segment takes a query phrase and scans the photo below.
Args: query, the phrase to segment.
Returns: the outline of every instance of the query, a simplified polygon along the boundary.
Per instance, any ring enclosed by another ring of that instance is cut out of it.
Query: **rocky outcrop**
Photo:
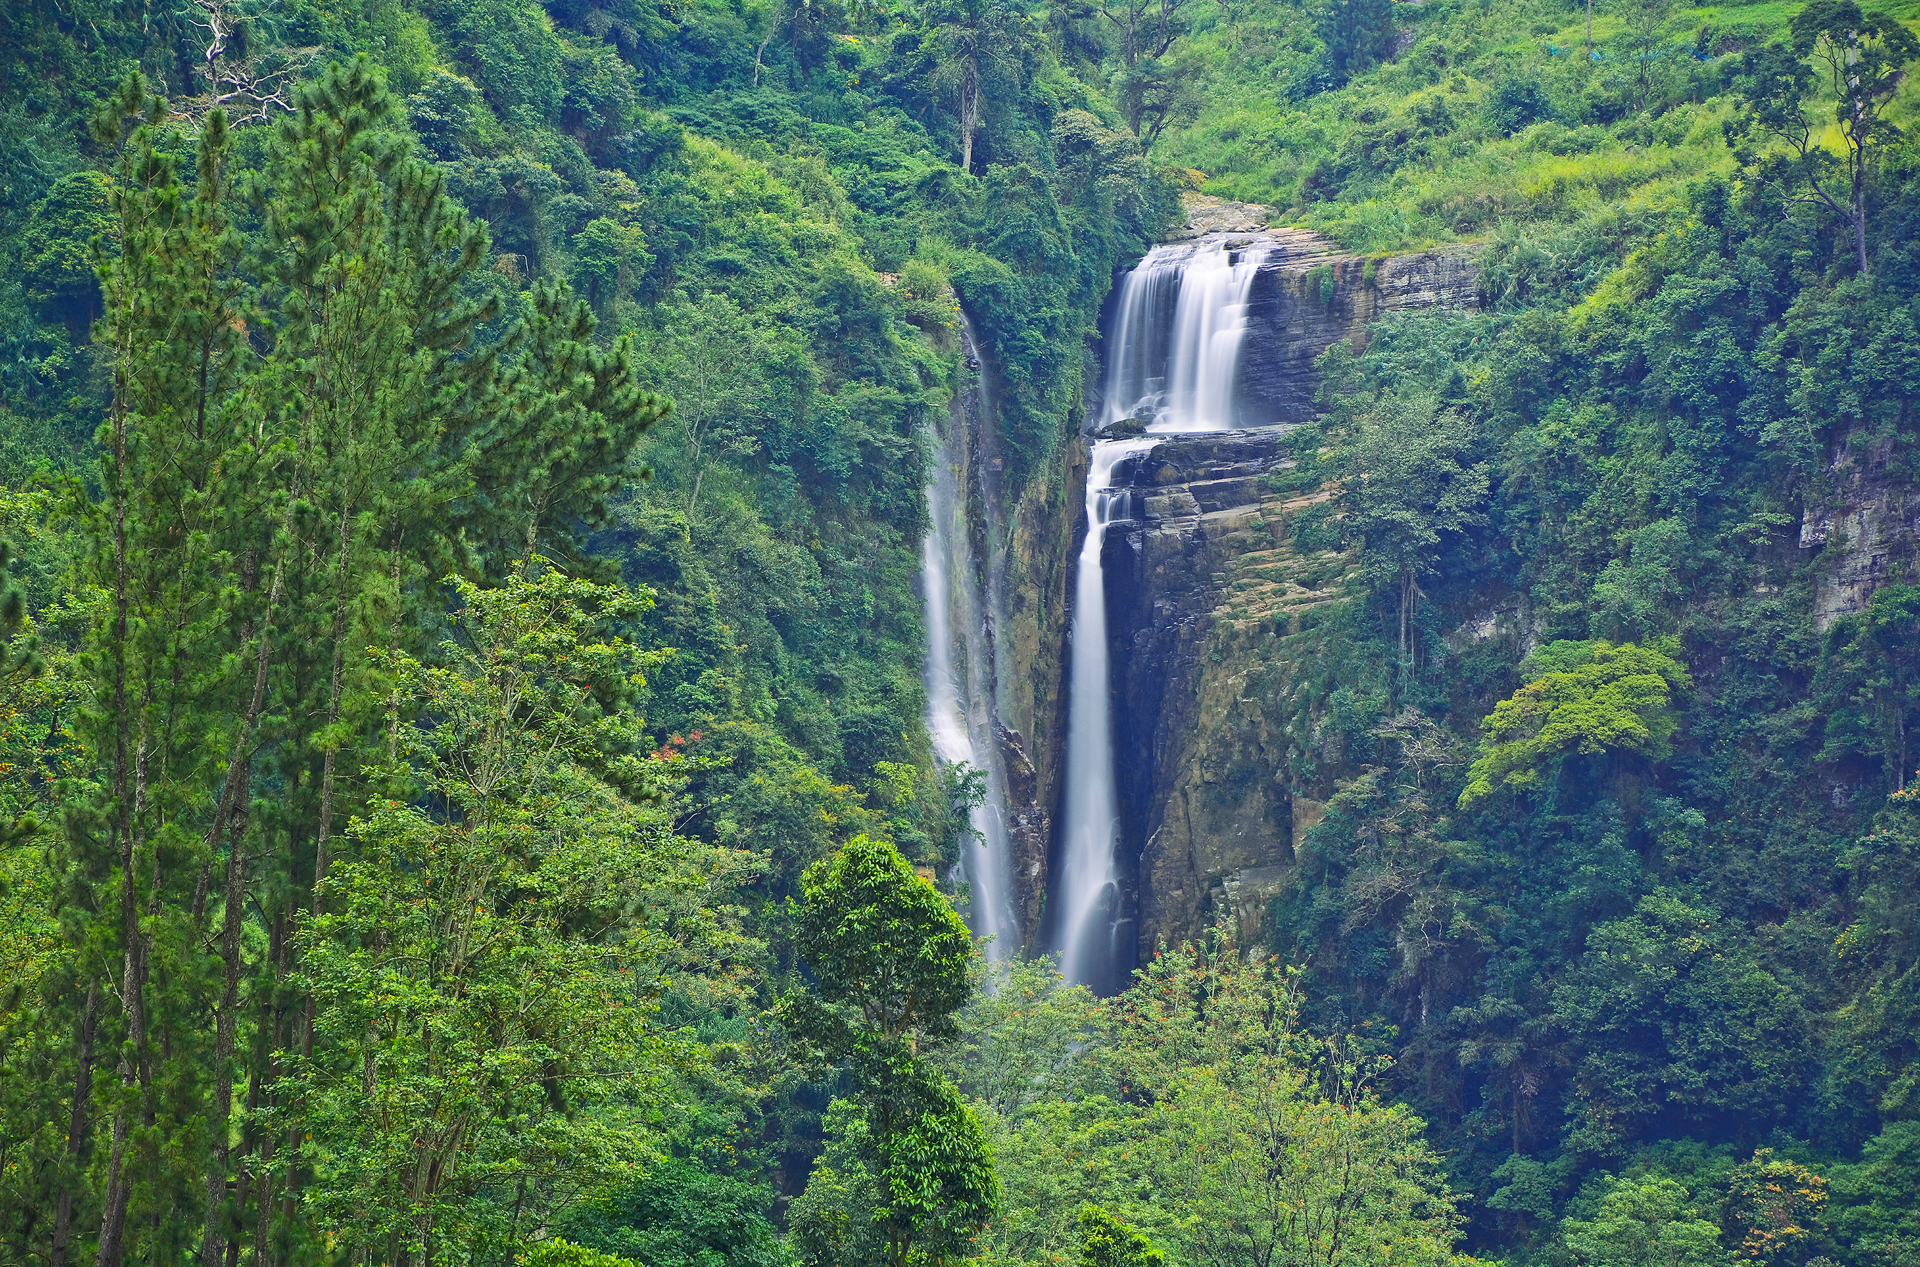
[[[1362,349],[1369,324],[1385,313],[1433,308],[1471,308],[1478,305],[1479,276],[1470,251],[1442,250],[1374,259],[1341,252],[1332,243],[1301,230],[1278,229],[1256,235],[1269,244],[1270,255],[1256,277],[1249,298],[1249,331],[1242,346],[1239,394],[1248,415],[1279,423],[1307,421],[1315,415],[1320,379],[1314,363],[1334,341],[1345,339]]]
[[[1132,877],[1143,956],[1160,943],[1193,935],[1218,913],[1234,912],[1248,937],[1257,933],[1266,904],[1292,880],[1296,836],[1319,817],[1319,803],[1295,793],[1284,773],[1292,738],[1270,703],[1284,699],[1273,674],[1287,675],[1293,642],[1316,609],[1341,599],[1347,560],[1335,553],[1302,554],[1291,545],[1291,519],[1326,494],[1287,493],[1284,472],[1293,467],[1281,428],[1168,438],[1121,469],[1116,482],[1127,488],[1126,518],[1110,527],[1103,558],[1116,685],[1116,725],[1125,857],[1138,860]]]
[[[1165,240],[1173,242],[1189,240],[1215,233],[1235,233],[1267,230],[1274,210],[1263,205],[1238,202],[1189,191],[1183,198],[1185,223],[1165,234]]]
[[[1053,817],[1065,754],[1068,590],[1089,458],[1084,444],[1061,444],[1052,469],[1016,491],[1009,488],[994,421],[993,401],[999,389],[996,366],[983,365],[979,407],[970,416],[969,522],[974,532],[973,555],[983,568],[996,671],[994,685],[995,735],[1007,781],[1009,842],[1023,950],[1034,948],[1044,908]]]
[[[1865,610],[1875,590],[1892,581],[1920,578],[1920,499],[1907,476],[1889,470],[1891,442],[1849,441],[1842,441],[1827,472],[1828,496],[1805,509],[1800,535],[1801,548],[1821,550],[1815,570],[1814,618],[1816,627],[1823,632],[1843,616]]]

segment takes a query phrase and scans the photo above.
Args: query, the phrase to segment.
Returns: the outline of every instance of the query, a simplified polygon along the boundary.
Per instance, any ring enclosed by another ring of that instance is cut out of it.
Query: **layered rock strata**
[[[1143,957],[1159,944],[1193,935],[1223,911],[1233,911],[1247,936],[1256,934],[1265,905],[1292,876],[1296,835],[1318,817],[1318,803],[1296,793],[1283,774],[1289,739],[1267,711],[1267,690],[1249,691],[1249,681],[1288,653],[1288,638],[1316,608],[1341,600],[1348,563],[1338,552],[1301,553],[1291,543],[1293,517],[1328,493],[1288,493],[1284,473],[1293,467],[1281,427],[1211,435],[1169,437],[1118,472],[1126,496],[1125,518],[1110,526],[1103,556],[1112,657],[1116,670],[1116,725],[1123,840],[1127,842]]]

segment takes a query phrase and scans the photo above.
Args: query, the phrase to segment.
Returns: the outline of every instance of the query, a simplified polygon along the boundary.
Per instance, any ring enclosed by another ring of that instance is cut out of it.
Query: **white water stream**
[[[1092,445],[1085,500],[1086,532],[1078,562],[1071,634],[1071,667],[1064,814],[1057,857],[1057,947],[1066,979],[1105,990],[1122,986],[1132,963],[1131,920],[1122,891],[1118,852],[1120,830],[1103,551],[1108,526],[1130,508],[1126,492],[1110,486],[1120,463],[1153,448],[1159,435],[1227,430],[1240,424],[1234,395],[1250,287],[1267,250],[1259,244],[1234,249],[1221,240],[1156,246],[1124,280],[1114,310],[1105,380],[1105,423],[1145,421],[1147,437],[1097,440]]]
[[[1058,850],[1062,917],[1060,929],[1061,970],[1071,983],[1097,984],[1105,979],[1119,952],[1119,937],[1127,922],[1116,875],[1119,814],[1112,735],[1111,699],[1102,547],[1116,502],[1125,507],[1125,495],[1109,487],[1114,468],[1124,459],[1153,447],[1153,440],[1098,441],[1093,448],[1086,490],[1087,529],[1078,561],[1073,621],[1063,846]]]
[[[989,605],[982,586],[968,527],[967,475],[978,455],[970,455],[968,414],[982,407],[977,379],[961,392],[935,444],[926,492],[931,522],[922,550],[922,576],[928,649],[924,670],[928,704],[927,723],[938,762],[945,768],[963,763],[984,777],[985,799],[970,812],[971,838],[963,842],[957,875],[970,894],[968,921],[976,936],[991,937],[988,953],[995,959],[1012,958],[1020,949],[1012,873],[1005,774],[993,734],[995,668]]]
[[[1268,248],[1258,244],[1233,247],[1223,241],[1158,245],[1125,277],[1115,309],[1106,376],[1106,424],[1132,419],[1149,422],[1155,434],[1218,431],[1240,425],[1234,391],[1246,322],[1248,293]]]

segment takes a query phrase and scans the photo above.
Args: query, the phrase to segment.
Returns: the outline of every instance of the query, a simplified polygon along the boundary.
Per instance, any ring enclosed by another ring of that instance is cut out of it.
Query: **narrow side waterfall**
[[[1071,661],[1064,814],[1055,854],[1058,866],[1056,944],[1067,979],[1105,992],[1124,987],[1132,959],[1132,929],[1118,855],[1121,836],[1103,552],[1109,524],[1128,513],[1126,493],[1111,486],[1120,464],[1155,447],[1154,435],[1228,430],[1240,425],[1235,389],[1250,288],[1268,249],[1263,242],[1223,239],[1156,246],[1123,281],[1116,299],[1108,342],[1103,425],[1144,422],[1146,438],[1098,439],[1092,445],[1085,499],[1086,531],[1078,562],[1070,639]]]
[[[972,837],[962,845],[958,877],[970,890],[969,923],[977,936],[992,937],[988,953],[995,958],[1013,958],[1021,949],[1012,872],[1005,773],[993,733],[995,671],[991,614],[969,532],[966,476],[973,462],[970,439],[981,402],[977,378],[958,395],[943,428],[935,432],[927,495],[931,524],[922,546],[922,577],[928,645],[924,668],[928,705],[927,723],[937,759],[944,768],[963,763],[983,777],[985,800],[970,812]],[[965,348],[972,360],[971,338]]]

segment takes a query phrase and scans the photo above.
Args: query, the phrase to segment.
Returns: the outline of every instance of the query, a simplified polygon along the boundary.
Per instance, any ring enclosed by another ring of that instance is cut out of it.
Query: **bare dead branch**
[[[263,6],[244,6],[240,0],[193,0],[193,15],[186,21],[207,34],[202,59],[205,90],[172,105],[173,117],[196,125],[214,109],[227,110],[231,127],[266,121],[276,113],[291,112],[290,92],[303,73],[311,68],[324,50],[319,46],[275,46],[257,54],[243,50],[235,54],[235,41],[244,26],[258,22],[261,16],[276,7],[279,0],[270,0]]]

